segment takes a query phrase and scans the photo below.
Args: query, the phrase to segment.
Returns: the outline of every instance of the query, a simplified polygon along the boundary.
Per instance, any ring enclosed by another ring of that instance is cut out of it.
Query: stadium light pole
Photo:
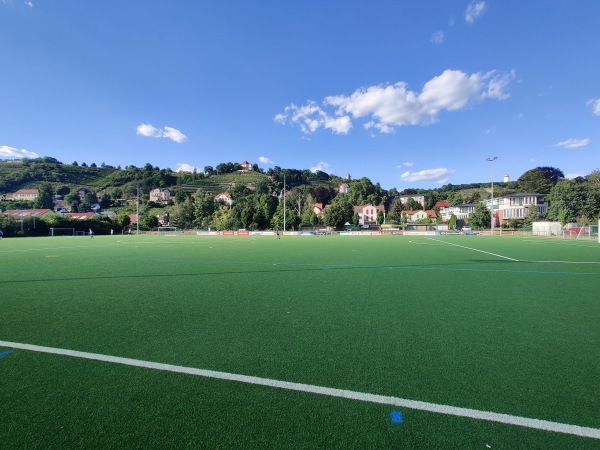
[[[285,172],[284,174],[284,182],[283,191],[284,209],[284,224],[283,231],[285,234],[286,228],[286,185]]]
[[[139,182],[137,185],[137,197],[136,204],[137,208],[136,212],[137,220],[136,226],[137,224],[137,228],[136,234],[139,235]]]
[[[494,161],[498,159],[495,155],[494,157],[489,157],[485,160],[491,163],[491,202],[490,206],[491,214],[491,234],[493,237],[494,233],[494,208],[493,204],[494,198],[493,169]]]

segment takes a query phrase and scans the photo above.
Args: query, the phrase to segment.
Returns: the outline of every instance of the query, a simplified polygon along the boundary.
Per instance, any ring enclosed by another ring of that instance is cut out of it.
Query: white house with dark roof
[[[494,214],[501,225],[509,220],[518,219],[525,219],[527,216],[531,207],[537,208],[539,214],[543,215],[547,213],[549,205],[545,198],[546,194],[515,193],[493,198],[493,208]],[[491,211],[491,198],[484,201],[487,207]]]
[[[164,188],[156,188],[151,191],[149,195],[149,200],[156,203],[164,203],[168,202],[171,198],[170,192],[168,189]]]

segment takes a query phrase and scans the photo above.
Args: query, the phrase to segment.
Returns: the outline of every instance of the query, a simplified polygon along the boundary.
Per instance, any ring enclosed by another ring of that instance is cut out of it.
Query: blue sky
[[[375,1],[234,1],[0,0],[0,158],[50,156],[65,162],[167,167],[176,170],[248,160],[267,170],[271,167],[320,170],[341,176],[366,177],[386,188],[435,188],[447,183],[461,184],[501,179],[506,173],[514,181],[524,172],[538,166],[558,167],[569,177],[587,174],[599,167],[600,119],[600,2],[595,0]],[[486,157],[498,157],[492,168]]]

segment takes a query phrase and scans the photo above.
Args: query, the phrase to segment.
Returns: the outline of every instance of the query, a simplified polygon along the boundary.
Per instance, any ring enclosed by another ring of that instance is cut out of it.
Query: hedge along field
[[[408,399],[599,429],[600,335],[599,329],[600,247],[596,242],[504,237],[312,236],[257,237],[193,236],[98,236],[61,238],[4,239],[0,243],[0,341],[37,345]],[[350,447],[463,448],[594,448],[600,444],[597,439],[362,401],[30,351],[0,344],[0,367],[4,387],[0,392],[1,439],[18,447],[145,447],[346,448]]]

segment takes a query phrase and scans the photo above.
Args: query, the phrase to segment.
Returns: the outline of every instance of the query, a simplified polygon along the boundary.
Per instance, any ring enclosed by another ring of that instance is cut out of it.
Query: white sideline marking
[[[549,263],[572,264],[600,264],[600,261],[571,261],[549,260],[545,261],[531,260],[520,260],[497,254],[473,248],[444,241],[431,238],[427,238],[436,242],[437,242],[470,250],[479,252],[493,256],[506,259],[517,262],[536,263]]]
[[[0,341],[0,345],[11,348],[73,357],[159,370],[251,384],[278,388],[374,403],[391,405],[424,411],[501,423],[529,428],[598,439],[600,439],[600,429],[586,427],[485,411],[444,405],[360,392],[278,380],[174,365],[79,351],[4,341]]]
[[[520,260],[501,255],[481,250],[460,245],[456,244],[431,238],[430,239],[436,242],[440,242],[449,245],[455,246],[466,249],[479,252],[493,256],[510,260],[518,262]]]

